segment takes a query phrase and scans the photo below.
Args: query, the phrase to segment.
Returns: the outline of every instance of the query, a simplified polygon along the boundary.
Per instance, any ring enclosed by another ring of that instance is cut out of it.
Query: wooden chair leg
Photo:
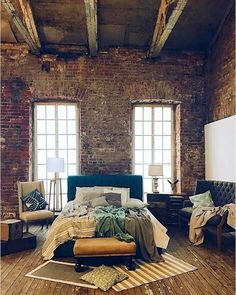
[[[28,223],[27,222],[25,223],[26,227],[26,231],[28,234],[29,228]]]
[[[47,218],[46,223],[46,227],[48,230],[49,221]]]
[[[41,229],[43,229],[44,225],[44,221],[42,221],[42,224]]]

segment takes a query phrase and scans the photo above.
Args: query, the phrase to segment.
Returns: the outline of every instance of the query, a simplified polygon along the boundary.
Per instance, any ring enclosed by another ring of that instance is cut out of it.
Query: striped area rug
[[[136,262],[138,266],[135,271],[128,271],[124,265],[117,266],[113,266],[118,270],[128,275],[130,277],[122,282],[117,284],[112,287],[115,291],[121,291],[127,289],[132,288],[148,283],[167,278],[181,274],[191,271],[196,270],[197,268],[169,254],[166,253],[162,255],[165,261],[160,263],[147,263],[141,260],[137,259]]]

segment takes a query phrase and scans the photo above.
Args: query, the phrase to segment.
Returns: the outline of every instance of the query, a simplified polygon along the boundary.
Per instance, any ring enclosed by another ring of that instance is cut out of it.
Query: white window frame
[[[163,190],[159,192],[168,193],[172,192],[171,191],[171,187],[169,183],[168,184],[167,179],[172,179],[172,181],[175,177],[175,164],[176,166],[175,159],[175,134],[174,113],[174,106],[172,105],[156,104],[135,104],[133,105],[132,126],[133,130],[132,135],[132,139],[133,143],[132,148],[132,173],[135,174],[135,163],[136,165],[135,156],[135,122],[135,108],[138,107],[150,107],[152,110],[152,116],[151,120],[152,130],[151,135],[152,139],[151,154],[152,162],[149,164],[162,164],[163,162],[163,150],[163,140],[162,143],[162,163],[155,163],[154,160],[154,150],[155,152],[154,143],[154,126],[155,122],[154,117],[154,108],[157,107],[169,107],[171,110],[171,150],[170,148],[171,154],[171,176],[169,177],[165,177],[165,175],[159,177],[158,184],[162,183]],[[143,176],[143,180],[146,181],[144,179],[151,179],[151,176],[148,176],[144,177],[144,171],[142,175]],[[147,193],[151,193],[153,191],[145,191],[145,185],[144,187],[144,192],[144,199]],[[144,124],[144,117],[143,119],[138,122],[142,122],[142,127]],[[148,164],[143,162],[143,168],[144,170],[144,165]],[[144,148],[140,149],[140,150],[144,151],[145,149]],[[164,121],[162,117],[162,123]],[[163,125],[162,124],[162,129],[163,129]],[[164,185],[164,180],[165,182],[165,186]],[[162,131],[162,135],[163,137],[163,133]],[[165,190],[164,187],[166,188]]]
[[[75,150],[76,156],[76,174],[78,174],[80,169],[79,156],[80,152],[79,145],[79,112],[78,105],[77,103],[69,102],[37,102],[35,103],[34,104],[34,118],[33,122],[34,126],[33,131],[34,129],[33,138],[34,147],[33,150],[33,167],[34,179],[38,181],[38,164],[38,155],[37,150],[38,152],[37,137],[37,106],[42,105],[48,106],[51,105],[56,106],[55,113],[55,134],[56,138],[55,143],[55,157],[59,157],[59,146],[58,139],[59,135],[58,130],[58,106],[62,105],[65,106],[75,106],[75,117],[76,131],[75,129],[76,135],[76,146],[74,150]],[[49,192],[49,188],[48,181],[52,180],[50,179],[52,178],[46,178],[45,176],[46,184],[44,181],[45,191],[45,197],[48,202]],[[63,205],[68,202],[67,201],[67,190],[66,193],[63,193]],[[67,144],[68,142],[68,128],[68,124],[66,124],[66,134]],[[66,164],[65,162],[65,167],[69,165],[68,161],[68,159]],[[68,148],[66,148],[67,152],[67,160],[68,158]],[[51,150],[46,147],[46,152],[47,154],[47,150]],[[71,119],[66,118],[66,122],[67,121]],[[47,121],[47,117],[46,116],[45,121],[46,122]],[[47,133],[47,128],[46,131]]]

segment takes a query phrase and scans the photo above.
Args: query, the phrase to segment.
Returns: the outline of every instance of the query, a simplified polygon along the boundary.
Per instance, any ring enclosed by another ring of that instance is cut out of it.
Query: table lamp
[[[51,198],[53,195],[53,210],[55,213],[56,209],[61,212],[62,206],[62,189],[61,178],[59,178],[59,172],[64,172],[64,158],[48,158],[47,161],[47,171],[50,172],[54,172],[55,174],[54,179],[51,179],[50,181],[49,200],[49,209],[51,206]],[[60,199],[59,201],[59,197],[60,195]],[[52,192],[53,189],[53,194]]]
[[[163,176],[163,165],[161,164],[157,164],[153,165],[149,165],[149,176],[152,176],[152,187],[153,193],[159,193],[158,188],[158,176]]]

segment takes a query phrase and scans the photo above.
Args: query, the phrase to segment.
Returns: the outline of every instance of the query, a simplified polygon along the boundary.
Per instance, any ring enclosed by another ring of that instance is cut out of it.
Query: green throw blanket
[[[119,240],[127,242],[131,242],[134,241],[133,237],[127,233],[125,233],[125,208],[118,208],[111,206],[107,206],[109,207],[98,207],[95,211],[95,217],[98,222],[97,221],[96,232],[96,236],[105,237],[110,237],[114,236]]]
[[[150,217],[147,214],[145,210],[141,209],[132,209],[118,208],[111,206],[106,207],[98,207],[95,211],[95,217],[97,221],[96,230],[96,236],[104,237],[108,237],[115,236],[119,240],[127,242],[135,241],[137,248],[137,256],[147,261],[151,261],[160,262],[165,260],[162,257],[158,252],[155,244],[153,232],[153,228]]]

